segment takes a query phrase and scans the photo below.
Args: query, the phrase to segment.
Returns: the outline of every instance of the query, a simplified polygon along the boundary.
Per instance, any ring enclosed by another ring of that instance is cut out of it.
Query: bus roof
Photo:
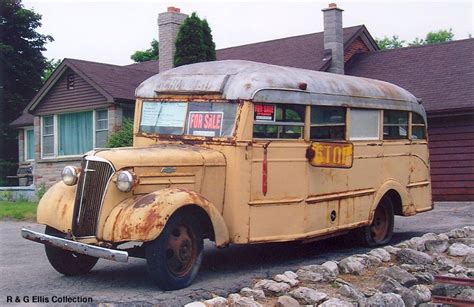
[[[327,105],[346,105],[367,108],[380,108],[415,111],[425,117],[425,112],[416,97],[403,88],[387,82],[377,80],[302,69],[240,60],[227,60],[198,63],[182,66],[164,72],[151,77],[140,84],[135,93],[137,98],[146,99],[159,98],[160,94],[216,94],[227,100],[251,100],[255,102],[292,103]]]

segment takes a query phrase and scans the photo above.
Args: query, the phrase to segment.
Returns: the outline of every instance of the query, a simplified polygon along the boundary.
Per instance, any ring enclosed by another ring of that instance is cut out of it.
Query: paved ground
[[[210,244],[206,244],[204,261],[199,276],[193,285],[186,289],[172,292],[164,292],[155,287],[148,279],[145,260],[133,259],[127,264],[120,264],[105,260],[100,260],[94,269],[87,275],[79,277],[65,277],[59,274],[50,267],[41,245],[20,238],[20,228],[24,226],[37,230],[43,229],[31,223],[2,221],[0,225],[0,305],[6,304],[6,296],[60,296],[65,295],[74,296],[78,295],[92,297],[95,303],[104,302],[149,303],[177,306],[198,299],[209,298],[212,293],[225,296],[230,293],[250,284],[254,278],[265,278],[289,269],[294,270],[300,266],[321,263],[329,259],[339,259],[347,255],[364,251],[364,249],[348,245],[348,239],[337,238],[304,245],[292,243],[287,243],[244,246],[233,246],[219,251]],[[397,218],[393,244],[427,232],[442,232],[458,227],[474,224],[474,203],[438,203],[433,211],[408,218]]]

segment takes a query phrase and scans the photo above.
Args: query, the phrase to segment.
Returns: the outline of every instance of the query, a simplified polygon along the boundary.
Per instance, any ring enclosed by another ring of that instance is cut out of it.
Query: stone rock
[[[366,307],[385,307],[383,306],[392,307],[404,307],[405,305],[400,295],[392,293],[386,293],[382,294],[376,294],[368,299]]]
[[[396,255],[400,250],[400,248],[394,247],[389,245],[382,248],[384,249],[384,250],[388,252],[388,253],[392,255]]]
[[[432,289],[431,291],[432,295],[440,296],[444,296],[455,297],[459,294],[460,294],[463,288],[464,287],[448,284],[435,284]],[[447,275],[442,275],[445,276]]]
[[[417,265],[422,264],[429,264],[433,262],[433,257],[429,255],[426,253],[407,248],[405,248],[400,250],[397,254],[398,259],[402,263],[409,264],[413,264]]]
[[[394,279],[390,277],[385,276],[384,278],[383,276],[383,281],[377,288],[377,290],[381,291],[383,293],[397,293],[401,291],[403,287],[399,282]]]
[[[417,280],[413,275],[397,266],[393,266],[388,268],[380,270],[380,274],[388,276],[394,279],[400,283],[402,285],[406,287],[409,287],[416,284]]]
[[[328,300],[317,306],[320,307],[352,307],[357,306],[357,304],[346,301],[336,298],[332,298]]]
[[[289,289],[290,291],[290,287],[288,284],[271,280],[263,279],[265,280],[261,280],[255,284],[254,289],[261,290],[263,290],[266,295],[272,295],[279,296],[285,294]]]
[[[456,298],[467,300],[474,301],[474,289],[472,288],[466,288],[462,290],[461,293],[456,296]]]
[[[337,277],[339,275],[339,271],[337,263],[333,261],[327,261],[323,263],[322,266],[326,268],[330,274]]]
[[[300,307],[300,305],[298,301],[293,298],[289,296],[280,296],[277,301],[275,305],[277,307]]]
[[[296,273],[292,271],[286,271],[282,274],[288,277],[289,278],[293,279],[297,279],[298,277]]]
[[[440,255],[441,256],[437,256],[434,262],[435,268],[438,271],[446,271],[452,269],[455,265],[455,264],[452,260],[447,258],[447,257]]]
[[[366,299],[363,293],[357,289],[348,285],[343,285],[338,289],[337,293],[350,299],[357,302],[360,306],[364,306],[366,303]]]
[[[379,259],[383,262],[388,262],[391,260],[391,256],[389,252],[382,248],[377,248],[375,249],[370,251],[368,254],[378,258]]]
[[[241,297],[235,301],[231,304],[231,306],[236,307],[261,307],[264,306],[254,300],[253,298],[249,297]]]
[[[470,238],[474,238],[474,226],[467,226],[463,227],[464,232],[466,236],[466,237]]]
[[[474,248],[474,238],[459,238],[457,239],[451,239],[450,238],[449,243],[461,243]]]
[[[202,302],[194,301],[196,302],[187,303],[189,304],[184,305],[184,307],[206,307],[206,305]]]
[[[204,301],[204,304],[207,306],[221,307],[225,307],[229,304],[228,303],[227,299],[218,296],[208,300]]]
[[[457,265],[455,266],[448,271],[448,272],[456,275],[459,274],[466,274],[467,270],[463,266]]]
[[[278,282],[283,282],[288,284],[292,287],[297,286],[299,282],[298,280],[293,278],[289,278],[287,275],[283,274],[277,274],[273,279]]]
[[[300,287],[290,292],[290,295],[294,298],[305,304],[309,304],[312,305],[317,304],[327,299],[327,294],[322,292],[317,291],[313,289],[305,287]]]
[[[297,271],[298,279],[303,280],[315,282],[320,282],[318,281],[327,282],[334,281],[337,277],[336,270],[328,268],[328,265],[325,266],[321,265],[310,265],[303,267]]]
[[[354,256],[365,260],[365,265],[368,267],[377,267],[381,265],[382,263],[381,259],[372,255],[364,254],[360,255],[356,255]]]
[[[459,229],[454,229],[450,231],[447,233],[445,234],[450,238],[465,238],[466,236],[466,231],[465,233],[464,229],[460,229],[458,228]]]
[[[364,274],[366,269],[365,260],[354,256],[350,256],[341,260],[338,265],[340,272],[348,274],[360,275]]]
[[[241,295],[240,295],[236,293],[233,293],[228,295],[228,301],[231,306],[233,303],[241,298]]]
[[[407,247],[418,251],[425,251],[425,242],[427,239],[419,237],[414,237],[407,241],[406,240]]]
[[[447,250],[449,246],[449,242],[447,236],[446,239],[441,239],[438,237],[437,239],[429,240],[428,239],[425,243],[426,250],[430,252],[443,253]]]
[[[417,304],[417,298],[414,292],[407,288],[403,287],[399,293],[395,293],[400,295],[406,307],[415,307]]]
[[[247,297],[252,297],[257,300],[261,299],[265,299],[265,295],[263,290],[256,289],[252,289],[247,287],[243,288],[242,288],[240,292],[241,295]]]
[[[334,281],[337,283],[341,285],[342,287],[342,285],[346,285],[350,287],[354,288],[355,286],[349,282],[343,279],[339,278],[338,278]]]
[[[423,285],[415,285],[410,288],[410,290],[414,293],[416,300],[416,305],[418,305],[422,303],[429,302],[431,301],[431,291],[427,286]]]
[[[401,268],[409,272],[420,272],[425,270],[425,266],[421,265],[402,264],[401,264],[400,267]]]
[[[415,273],[414,276],[417,280],[417,283],[422,284],[432,284],[434,281],[434,276],[431,274],[427,272],[423,272],[421,273]]]
[[[462,264],[466,267],[470,268],[474,268],[474,252],[469,252],[464,258],[462,262]]]
[[[474,252],[474,249],[464,244],[460,243],[453,243],[448,249],[448,255],[453,256],[460,256],[464,257],[465,256],[471,252]]]

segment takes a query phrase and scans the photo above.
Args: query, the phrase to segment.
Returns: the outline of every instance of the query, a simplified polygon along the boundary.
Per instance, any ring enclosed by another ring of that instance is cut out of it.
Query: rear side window
[[[426,129],[424,120],[422,116],[416,113],[412,113],[412,133],[411,138],[414,139],[426,139]]]
[[[351,109],[350,112],[350,117],[349,138],[352,140],[379,140],[379,110]]]
[[[408,112],[402,111],[384,110],[384,129],[383,133],[384,139],[408,139]]]
[[[253,138],[273,139],[303,139],[305,111],[305,106],[301,105],[283,104],[254,104],[254,115]]]
[[[310,138],[318,140],[345,140],[346,115],[346,109],[342,107],[335,107],[315,106],[311,106],[311,123]]]

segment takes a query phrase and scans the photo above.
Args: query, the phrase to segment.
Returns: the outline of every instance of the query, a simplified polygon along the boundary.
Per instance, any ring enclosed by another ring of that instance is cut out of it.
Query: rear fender
[[[113,242],[136,241],[151,241],[158,237],[165,225],[167,221],[176,210],[185,206],[194,205],[200,207],[206,212],[210,219],[213,227],[216,246],[224,246],[228,244],[229,238],[228,230],[222,216],[212,203],[202,196],[195,192],[190,190],[179,188],[168,188],[145,195],[137,196],[124,200],[112,210],[105,223],[104,227],[102,240]]]
[[[408,193],[407,189],[398,182],[394,180],[387,180],[378,190],[375,196],[372,206],[369,218],[370,222],[372,222],[375,210],[377,206],[382,198],[388,191],[393,190],[398,193],[401,199],[402,207],[402,211],[404,215],[410,215],[414,208],[413,204],[411,204]]]

